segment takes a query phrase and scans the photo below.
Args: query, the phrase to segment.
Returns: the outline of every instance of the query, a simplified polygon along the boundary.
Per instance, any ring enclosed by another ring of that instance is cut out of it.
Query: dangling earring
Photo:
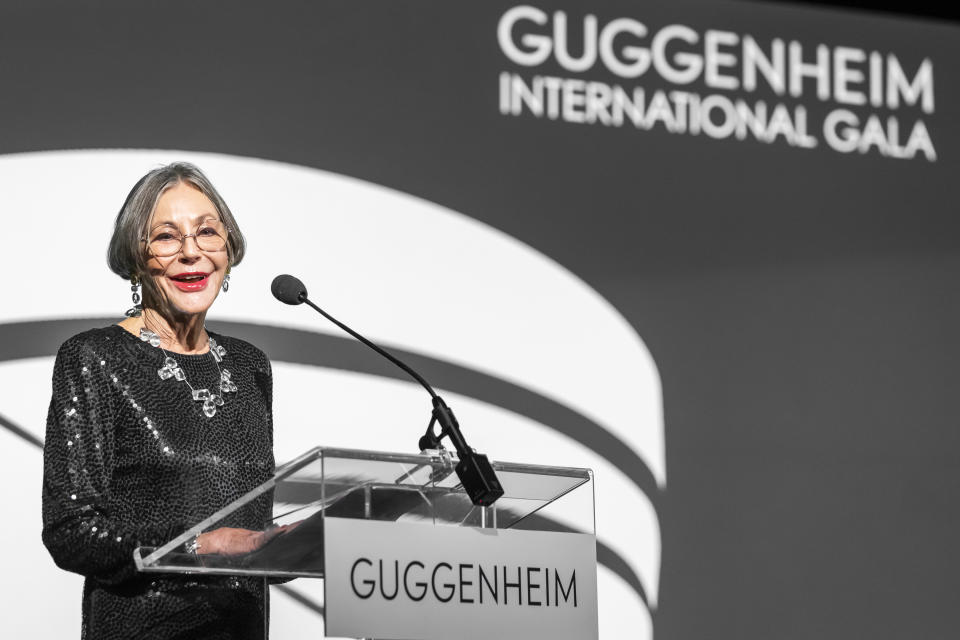
[[[229,269],[228,269],[225,275],[222,285],[222,290],[225,294],[228,291],[229,287],[230,274]]]
[[[132,300],[134,306],[126,311],[126,317],[140,317],[142,312],[141,297],[141,284],[139,279],[136,275],[132,275],[130,280],[131,284]]]

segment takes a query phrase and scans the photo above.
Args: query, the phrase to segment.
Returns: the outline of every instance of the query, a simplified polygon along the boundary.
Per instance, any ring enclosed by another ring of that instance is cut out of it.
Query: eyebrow
[[[193,224],[195,225],[207,219],[214,219],[222,222],[222,220],[217,214],[213,213],[205,213],[200,215],[193,219]],[[150,229],[154,229],[160,226],[177,226],[172,222],[169,221],[165,222],[161,222],[153,225]]]

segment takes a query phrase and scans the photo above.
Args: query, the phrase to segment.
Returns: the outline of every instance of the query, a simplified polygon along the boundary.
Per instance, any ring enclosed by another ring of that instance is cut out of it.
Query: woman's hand
[[[237,555],[251,552],[261,547],[267,539],[265,532],[229,527],[223,527],[215,530],[203,533],[198,536],[196,553],[204,555],[210,554]]]
[[[254,531],[240,528],[224,527],[200,534],[197,538],[197,545],[196,554],[201,555],[211,554],[234,555],[249,553],[258,549],[274,537],[299,524],[273,527],[265,531]]]

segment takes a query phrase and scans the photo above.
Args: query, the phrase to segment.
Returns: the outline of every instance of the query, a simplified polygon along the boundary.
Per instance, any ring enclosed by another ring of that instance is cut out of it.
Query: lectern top
[[[212,573],[321,576],[323,572],[322,542],[325,518],[363,519],[440,526],[594,533],[592,472],[588,469],[496,462],[492,462],[505,493],[493,506],[479,507],[471,502],[454,470],[457,459],[444,451],[411,454],[317,447],[280,466],[269,481],[195,525],[159,549],[138,549],[136,560],[141,571],[199,571]],[[184,543],[200,532],[231,525],[232,517],[254,501],[270,500],[274,513],[269,529],[277,534],[261,549],[242,557],[190,556],[184,553]]]

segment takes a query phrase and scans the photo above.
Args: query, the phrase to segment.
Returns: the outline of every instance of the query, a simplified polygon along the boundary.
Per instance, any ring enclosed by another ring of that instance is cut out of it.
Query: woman
[[[44,452],[43,541],[59,567],[84,575],[82,637],[90,639],[125,638],[264,638],[267,618],[267,592],[259,578],[136,573],[133,557],[135,547],[161,545],[271,477],[273,472],[270,362],[261,351],[246,342],[206,331],[204,320],[219,292],[227,292],[231,267],[242,260],[246,243],[229,209],[207,178],[194,166],[178,162],[147,173],[132,189],[116,220],[108,254],[110,270],[132,281],[134,307],[121,323],[75,335],[60,346],[55,365]],[[266,496],[230,518],[221,528],[198,535],[184,550],[195,553],[243,553],[261,545],[272,506]]]

